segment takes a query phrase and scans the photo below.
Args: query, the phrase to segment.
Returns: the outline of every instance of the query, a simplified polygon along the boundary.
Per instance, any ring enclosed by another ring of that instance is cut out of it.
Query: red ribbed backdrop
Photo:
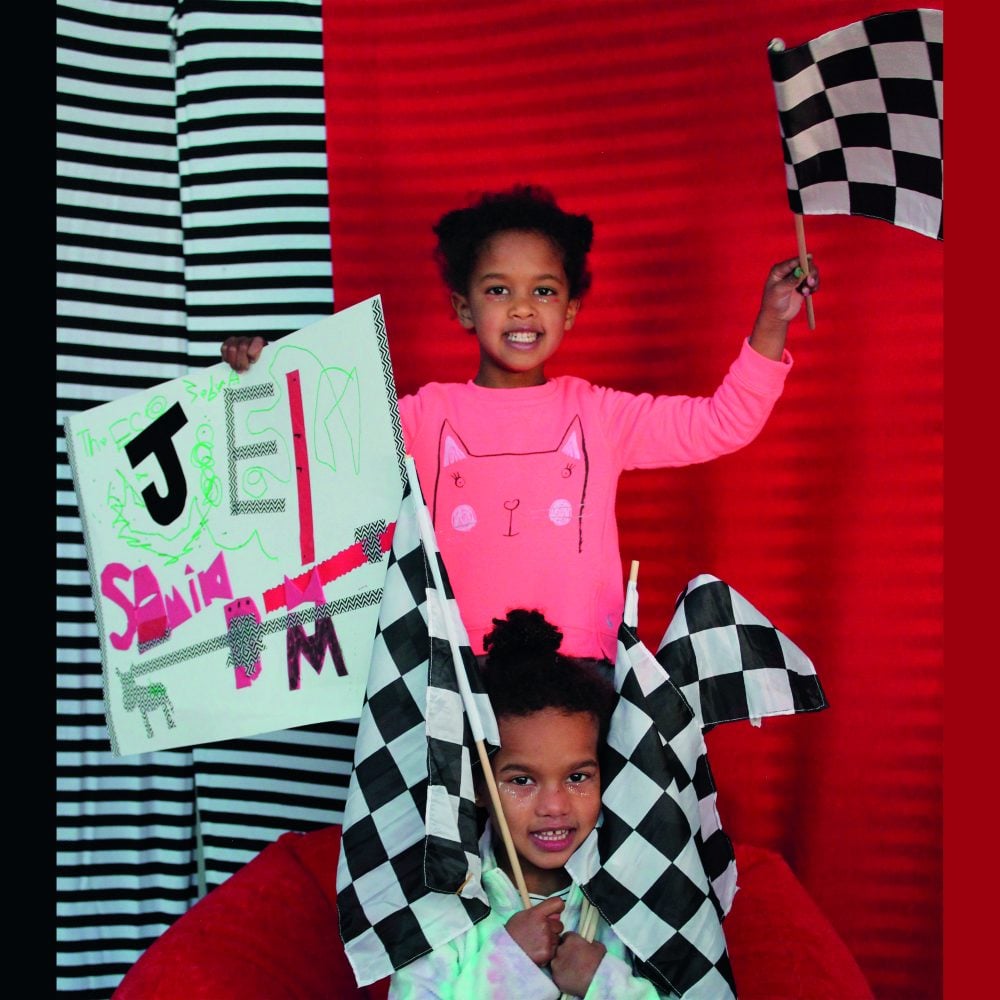
[[[630,391],[711,392],[749,331],[769,264],[796,252],[765,46],[776,35],[791,45],[888,8],[853,2],[675,0],[671,2],[398,2],[325,0],[324,15],[334,286],[337,309],[381,293],[400,394],[429,381],[466,380],[476,372],[475,342],[450,319],[447,295],[433,266],[431,224],[443,213],[481,192],[521,181],[547,184],[568,210],[588,212],[596,224],[592,290],[552,369]],[[760,438],[741,453],[691,469],[625,474],[618,505],[624,560],[640,559],[640,633],[657,645],[679,590],[694,573],[711,572],[731,583],[813,657],[832,706],[824,713],[718,728],[708,738],[723,821],[734,839],[779,849],[852,948],[880,997],[937,997],[941,993],[942,497],[942,244],[877,220],[833,216],[806,218],[807,241],[823,272],[814,333],[797,320],[789,340],[796,362],[784,395]]]

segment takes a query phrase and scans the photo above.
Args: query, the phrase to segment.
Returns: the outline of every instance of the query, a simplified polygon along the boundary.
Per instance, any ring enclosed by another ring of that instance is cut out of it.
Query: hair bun
[[[505,619],[493,618],[494,627],[484,638],[484,647],[492,661],[506,660],[529,653],[535,656],[553,655],[558,651],[563,637],[562,633],[537,610],[514,609],[508,612]]]

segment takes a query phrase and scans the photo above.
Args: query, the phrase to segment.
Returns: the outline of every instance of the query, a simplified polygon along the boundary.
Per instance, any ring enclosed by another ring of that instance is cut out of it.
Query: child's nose
[[[569,811],[569,796],[565,787],[561,783],[556,785],[543,787],[537,801],[539,815],[547,816],[563,816]]]
[[[510,303],[510,309],[511,315],[518,316],[524,316],[531,315],[534,310],[534,303],[530,294],[514,295]]]

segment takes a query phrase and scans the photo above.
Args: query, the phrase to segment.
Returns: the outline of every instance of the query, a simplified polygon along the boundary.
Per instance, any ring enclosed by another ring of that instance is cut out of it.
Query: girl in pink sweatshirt
[[[469,383],[430,383],[398,401],[406,448],[413,455],[443,557],[475,652],[480,653],[493,616],[514,607],[536,608],[562,628],[566,655],[613,659],[624,597],[614,504],[622,470],[686,465],[709,460],[745,446],[759,433],[780,393],[793,360],[784,348],[788,325],[820,281],[814,264],[805,277],[794,258],[775,264],[768,274],[753,331],[712,397],[633,395],[567,376],[547,379],[543,369],[573,325],[590,280],[587,259],[594,232],[589,217],[563,212],[549,192],[537,187],[515,187],[445,214],[436,226],[437,258],[458,320],[478,341],[480,366]],[[239,372],[255,361],[266,343],[262,337],[230,337],[222,346],[222,357]]]

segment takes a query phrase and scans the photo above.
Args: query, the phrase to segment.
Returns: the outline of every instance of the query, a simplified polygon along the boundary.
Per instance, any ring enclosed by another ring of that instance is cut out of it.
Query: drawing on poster
[[[281,339],[243,376],[220,364],[65,418],[65,432],[83,525],[104,671],[106,716],[113,753],[122,754],[214,741],[333,719],[355,718],[360,712],[389,549],[402,490],[403,448],[381,301],[377,296]]]

